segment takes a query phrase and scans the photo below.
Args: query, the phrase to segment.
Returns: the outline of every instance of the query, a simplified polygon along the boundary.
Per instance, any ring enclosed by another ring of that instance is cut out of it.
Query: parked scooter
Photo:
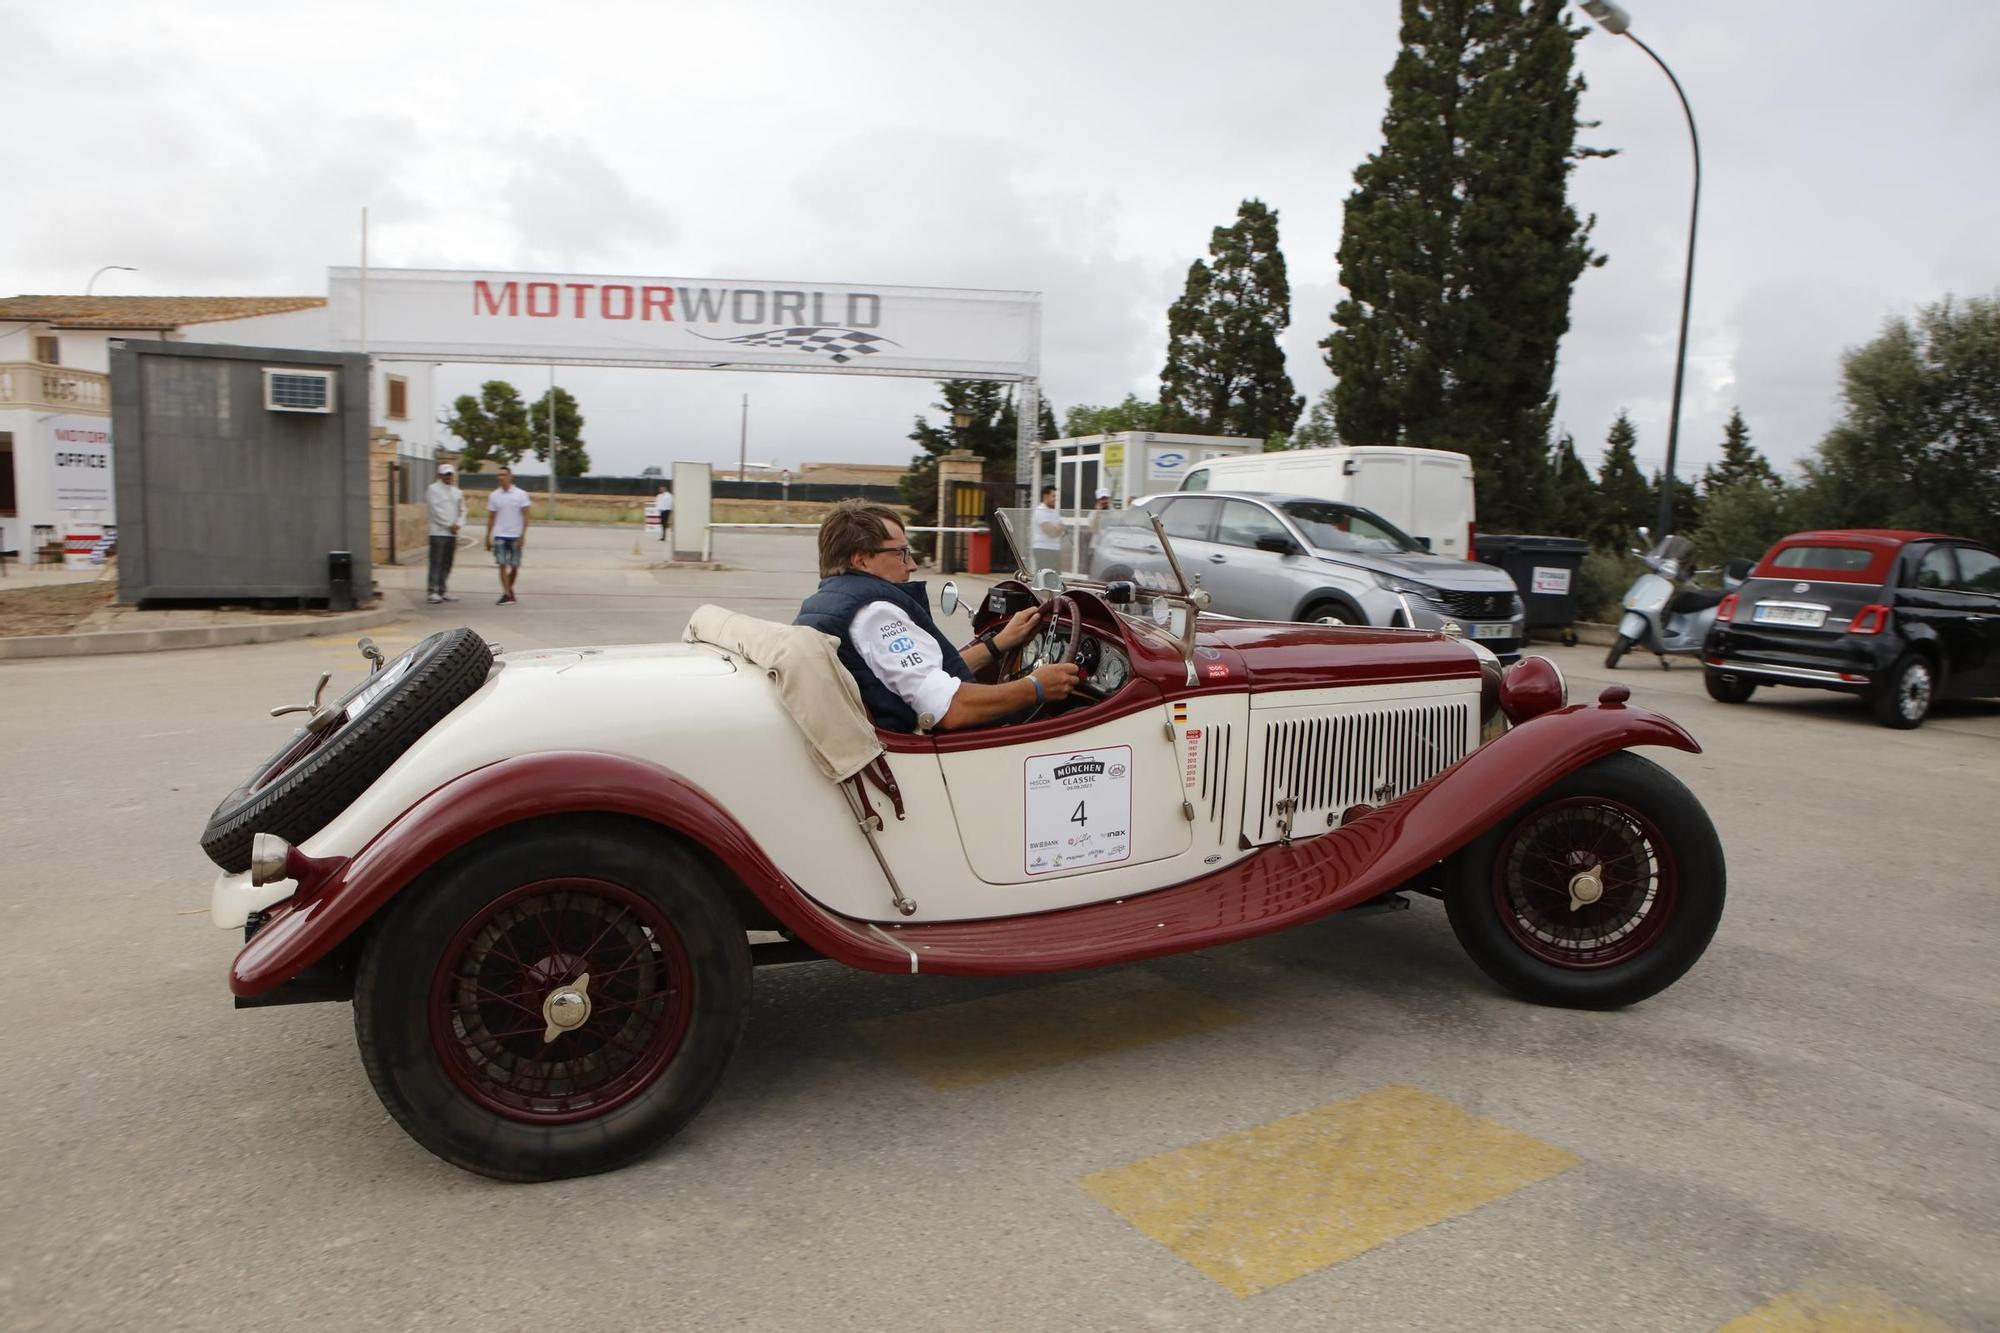
[[[1704,589],[1695,582],[1696,575],[1717,570],[1693,570],[1694,544],[1686,538],[1668,534],[1648,551],[1632,550],[1648,567],[1626,593],[1617,637],[1606,656],[1605,667],[1614,670],[1629,649],[1636,647],[1655,653],[1663,670],[1670,668],[1668,654],[1698,655],[1724,596],[1747,579],[1753,563],[1739,558],[1723,569],[1723,589]],[[1642,540],[1651,540],[1648,528],[1638,528]]]

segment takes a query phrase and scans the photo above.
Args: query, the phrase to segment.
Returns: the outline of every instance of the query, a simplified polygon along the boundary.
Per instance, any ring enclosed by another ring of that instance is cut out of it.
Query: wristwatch
[[[990,630],[977,636],[976,642],[984,646],[987,650],[991,659],[996,661],[1003,655],[997,644],[997,631]]]

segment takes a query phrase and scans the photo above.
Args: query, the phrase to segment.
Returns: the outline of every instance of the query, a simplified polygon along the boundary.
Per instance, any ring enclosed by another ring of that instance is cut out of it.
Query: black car
[[[1855,693],[1867,699],[1883,725],[1904,729],[1918,726],[1940,698],[2000,696],[2000,554],[1970,539],[1910,531],[1861,529],[1803,532],[1784,537],[1763,558],[1744,585],[1723,600],[1703,649],[1706,687],[1713,699],[1744,703],[1760,685],[1793,685]]]

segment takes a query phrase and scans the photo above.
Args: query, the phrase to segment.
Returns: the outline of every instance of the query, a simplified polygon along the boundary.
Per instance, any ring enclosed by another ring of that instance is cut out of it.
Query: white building
[[[25,564],[34,560],[36,539],[61,541],[67,528],[116,524],[108,343],[114,339],[150,339],[279,348],[330,349],[330,317],[324,297],[17,296],[0,299],[0,549],[17,551]],[[440,433],[432,363],[376,362],[371,387],[371,424],[400,438],[399,453],[421,463],[407,472],[424,484]]]

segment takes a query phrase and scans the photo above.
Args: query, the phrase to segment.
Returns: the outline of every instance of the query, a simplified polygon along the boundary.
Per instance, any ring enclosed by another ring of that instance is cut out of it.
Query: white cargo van
[[[1471,560],[1475,511],[1472,461],[1464,454],[1410,446],[1341,446],[1209,459],[1191,466],[1178,488],[1182,491],[1220,490],[1285,493],[1354,504],[1376,512],[1441,556]]]

